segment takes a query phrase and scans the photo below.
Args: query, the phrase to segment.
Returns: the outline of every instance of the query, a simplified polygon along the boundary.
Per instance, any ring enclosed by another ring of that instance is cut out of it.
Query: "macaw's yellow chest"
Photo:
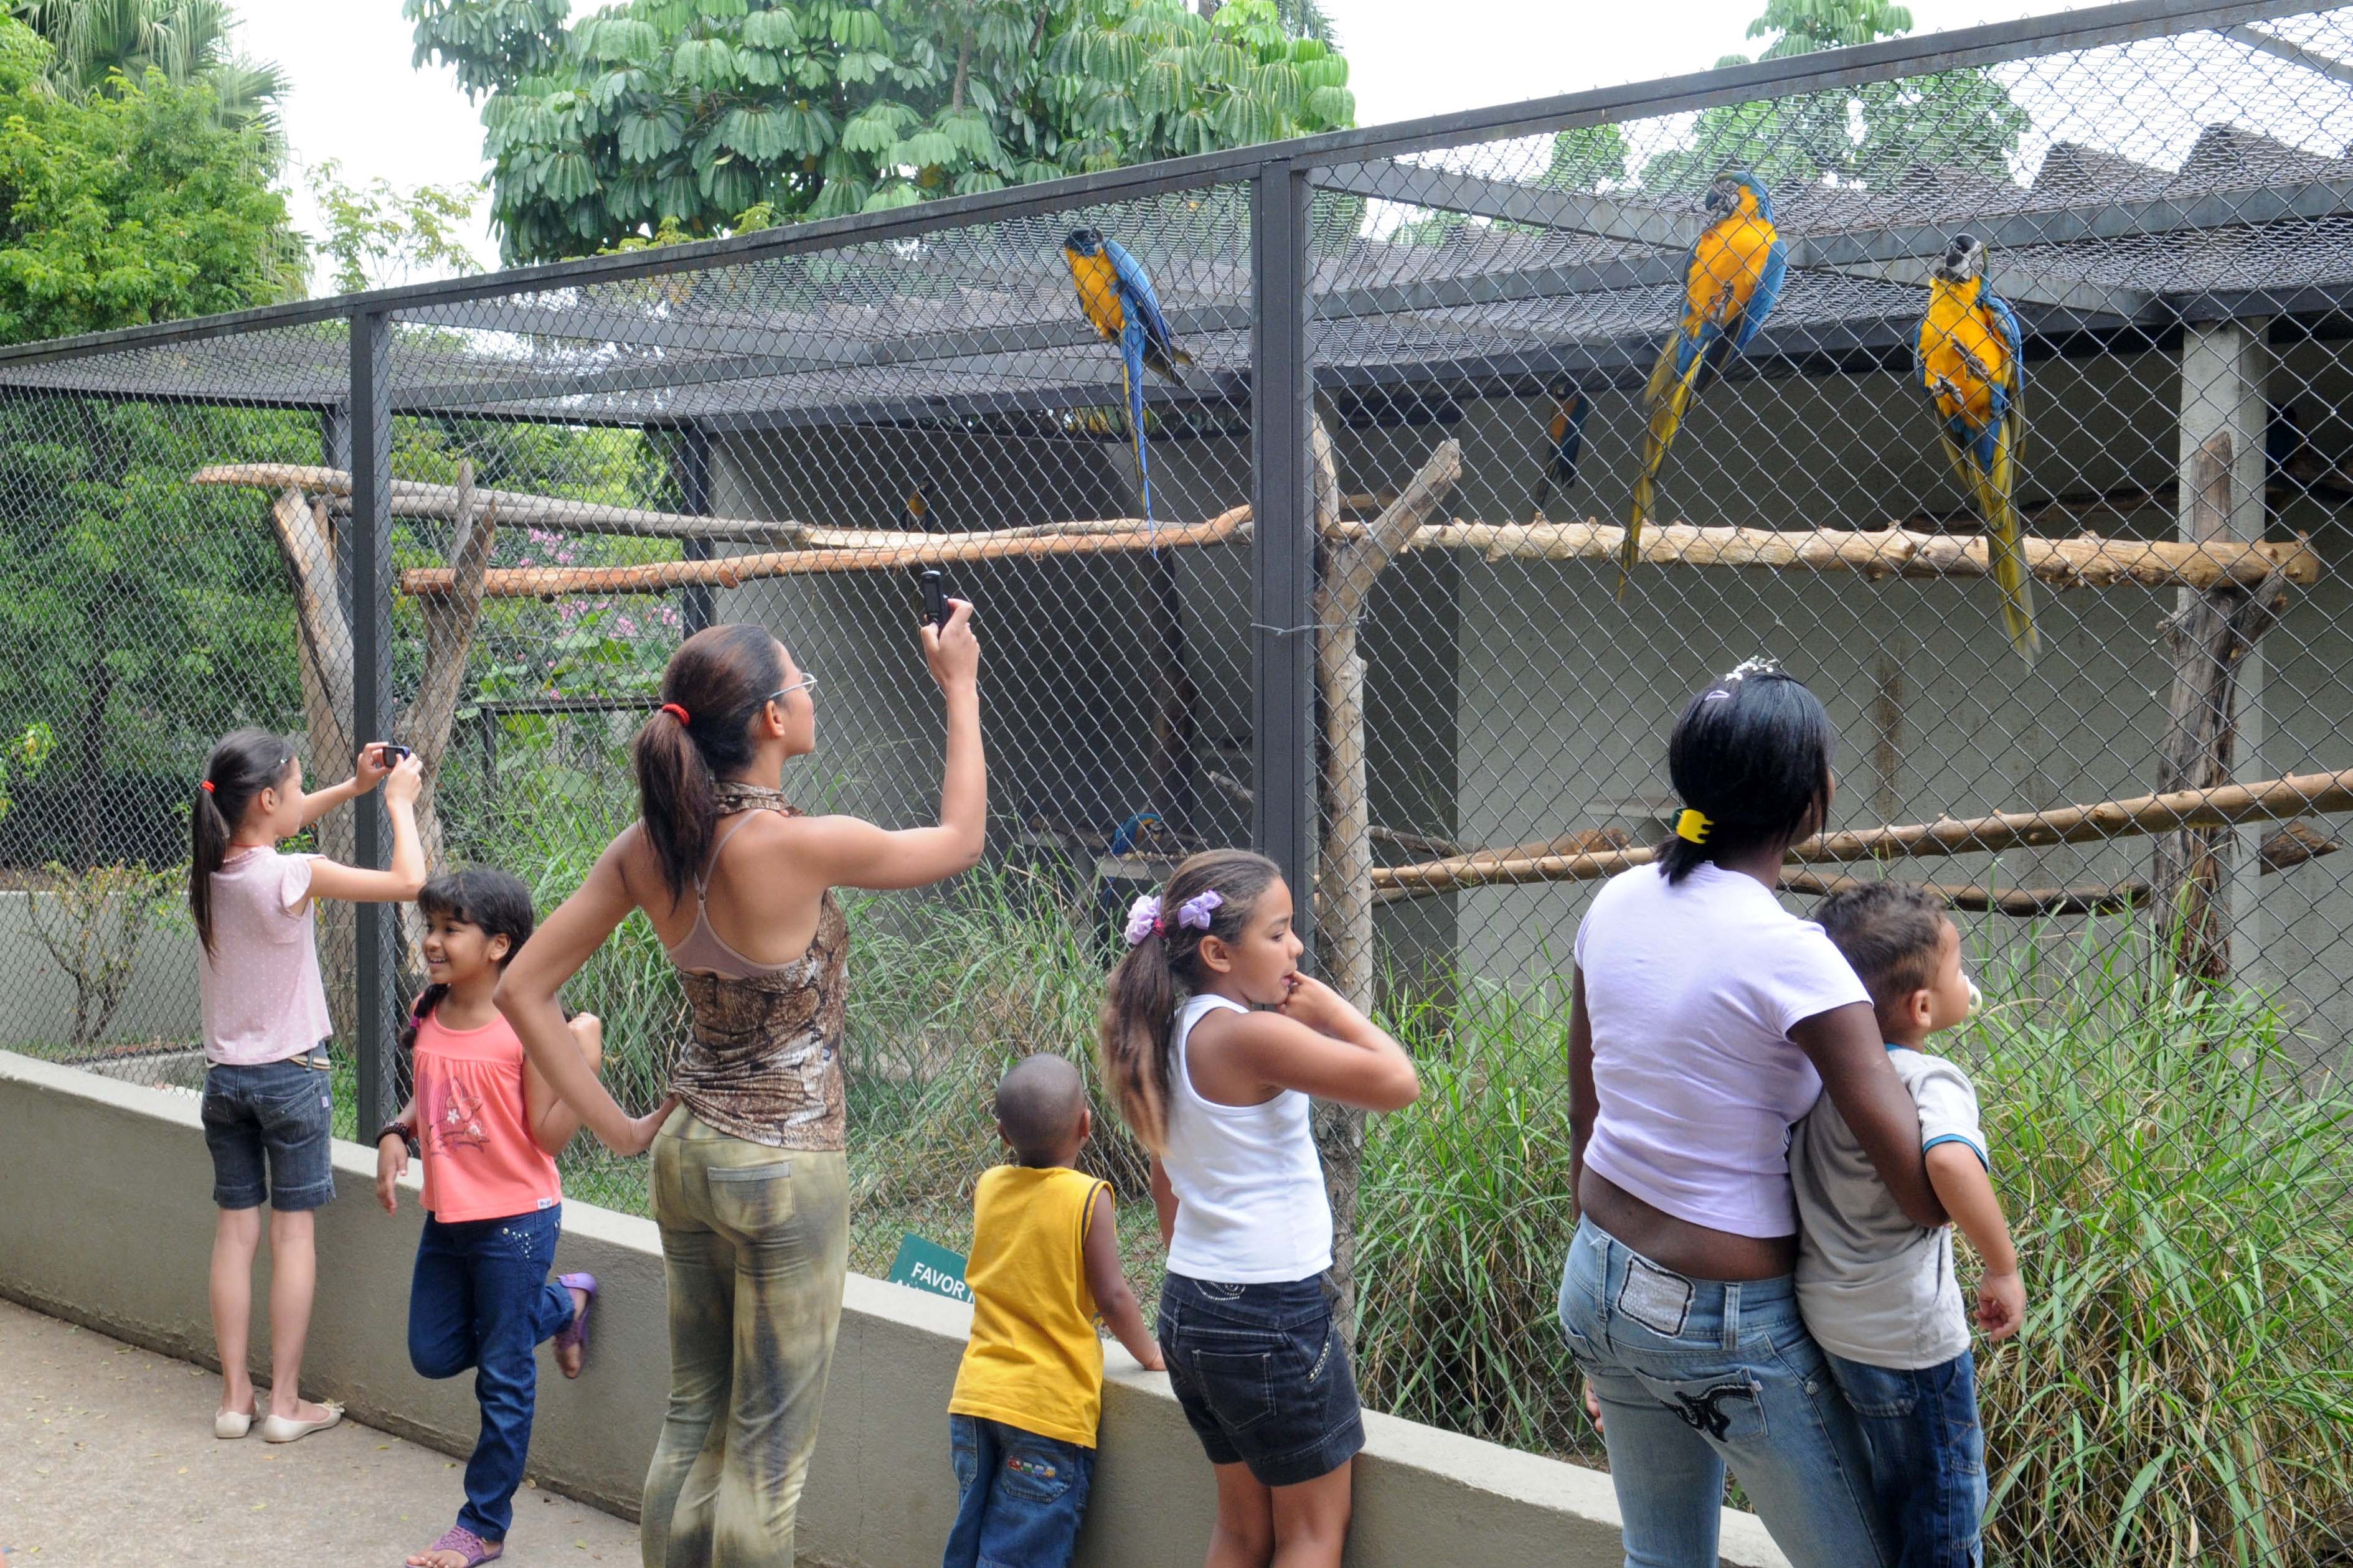
[[[1084,315],[1103,338],[1116,340],[1125,326],[1124,307],[1113,262],[1106,255],[1085,256],[1065,251]]]
[[[1995,388],[2008,385],[2011,375],[2010,351],[2005,337],[1977,299],[1978,282],[1963,286],[1938,279],[1933,282],[1928,310],[1921,329],[1919,353],[1924,384],[1945,418],[1963,417],[1974,428],[1982,429],[1992,417]]]
[[[1722,326],[1744,311],[1757,290],[1778,236],[1775,226],[1758,216],[1736,212],[1715,224],[1702,236],[1693,254],[1687,275],[1684,328],[1694,333],[1707,321]]]

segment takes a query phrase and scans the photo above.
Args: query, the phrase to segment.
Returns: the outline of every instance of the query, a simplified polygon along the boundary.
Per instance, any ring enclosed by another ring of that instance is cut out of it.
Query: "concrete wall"
[[[0,892],[0,1043],[62,1047],[71,1040],[74,993],[71,977],[38,939],[33,921],[36,900],[55,907],[47,893]],[[194,932],[157,923],[142,940],[130,988],[100,1043],[194,1040],[201,1036],[195,941]]]
[[[0,1295],[170,1354],[211,1363],[206,1279],[214,1210],[195,1096],[135,1087],[0,1053]],[[944,1411],[970,1320],[966,1306],[853,1275],[800,1526],[803,1560],[865,1568],[931,1568],[954,1515]],[[1615,1568],[1621,1552],[1609,1482],[1599,1473],[1375,1415],[1360,1472],[1350,1563],[1481,1568]],[[545,1373],[532,1459],[540,1484],[632,1514],[668,1389],[665,1307],[658,1236],[650,1222],[567,1203],[558,1267],[596,1272],[602,1286],[587,1373],[575,1384]],[[406,1286],[420,1218],[412,1184],[396,1218],[375,1207],[371,1152],[337,1145],[338,1201],[320,1213],[318,1293],[304,1392],[346,1401],[356,1417],[459,1455],[469,1448],[477,1420],[469,1379],[426,1383],[406,1363]],[[1195,1568],[1215,1509],[1210,1474],[1161,1375],[1144,1373],[1113,1344],[1095,1491],[1078,1560],[1081,1568]],[[1725,1513],[1724,1561],[1768,1568],[1783,1562],[1751,1515]],[[211,1409],[212,1384],[190,1381],[186,1419],[201,1422]],[[257,1332],[256,1372],[267,1376],[266,1333]]]

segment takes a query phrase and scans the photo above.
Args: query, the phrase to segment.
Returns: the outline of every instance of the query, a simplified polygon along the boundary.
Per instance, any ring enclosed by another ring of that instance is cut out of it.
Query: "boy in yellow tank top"
[[[1016,1064],[1000,1081],[994,1104],[999,1132],[1019,1162],[986,1172],[976,1188],[975,1237],[965,1276],[975,1300],[973,1329],[949,1406],[954,1469],[960,1490],[960,1508],[944,1558],[944,1568],[1068,1568],[1091,1482],[1101,1402],[1103,1355],[1094,1322],[1099,1314],[1143,1366],[1157,1372],[1165,1363],[1120,1268],[1113,1196],[1108,1184],[1071,1168],[1092,1127],[1083,1080],[1074,1065],[1055,1055],[1033,1055]]]

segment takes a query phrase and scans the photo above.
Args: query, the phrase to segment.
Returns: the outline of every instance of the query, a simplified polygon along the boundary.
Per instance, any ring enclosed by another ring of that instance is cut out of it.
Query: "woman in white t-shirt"
[[[1726,1466],[1796,1568],[1862,1568],[1893,1560],[1874,1507],[1863,1440],[1798,1310],[1794,1289],[1797,1223],[1786,1157],[1790,1128],[1826,1090],[1906,1213],[1924,1226],[1944,1221],[1922,1162],[1914,1104],[1888,1062],[1866,991],[1819,927],[1784,911],[1773,891],[1788,848],[1823,826],[1831,801],[1833,731],[1818,699],[1768,660],[1745,664],[1693,699],[1669,741],[1670,774],[1685,808],[1656,862],[1617,876],[1599,892],[1577,935],[1571,1107],[1580,1220],[1564,1273],[1559,1317],[1609,1452],[1630,1565],[1714,1568]]]

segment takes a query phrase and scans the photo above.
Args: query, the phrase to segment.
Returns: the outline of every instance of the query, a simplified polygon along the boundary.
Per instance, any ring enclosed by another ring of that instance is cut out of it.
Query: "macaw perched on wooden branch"
[[[2010,642],[2030,666],[2040,649],[2021,535],[2023,524],[2015,504],[2016,472],[2023,434],[2021,329],[2010,306],[1993,292],[1986,277],[1987,252],[1981,241],[1967,233],[1955,235],[1943,259],[1931,270],[1928,305],[1918,332],[1915,374],[1940,421],[1941,445],[1987,529],[1991,567],[2002,596],[2002,616]]]
[[[1546,509],[1556,486],[1565,497],[1576,483],[1581,455],[1584,427],[1592,405],[1569,376],[1555,375],[1546,389],[1555,405],[1547,424],[1546,462],[1536,480],[1532,501],[1531,522],[1546,522]]]
[[[1788,253],[1777,232],[1769,191],[1753,173],[1733,173],[1718,177],[1704,198],[1704,209],[1717,216],[1695,242],[1687,258],[1683,308],[1678,329],[1662,347],[1646,388],[1647,424],[1642,468],[1635,482],[1630,522],[1621,555],[1620,595],[1640,553],[1640,531],[1653,515],[1655,481],[1684,416],[1695,397],[1730,359],[1751,343],[1783,291]]]
[[[1083,227],[1068,235],[1063,249],[1085,317],[1105,341],[1116,343],[1121,351],[1127,412],[1148,530],[1153,522],[1143,403],[1143,373],[1147,367],[1175,384],[1185,384],[1180,366],[1193,363],[1190,355],[1177,348],[1149,278],[1127,250],[1094,227]]]

